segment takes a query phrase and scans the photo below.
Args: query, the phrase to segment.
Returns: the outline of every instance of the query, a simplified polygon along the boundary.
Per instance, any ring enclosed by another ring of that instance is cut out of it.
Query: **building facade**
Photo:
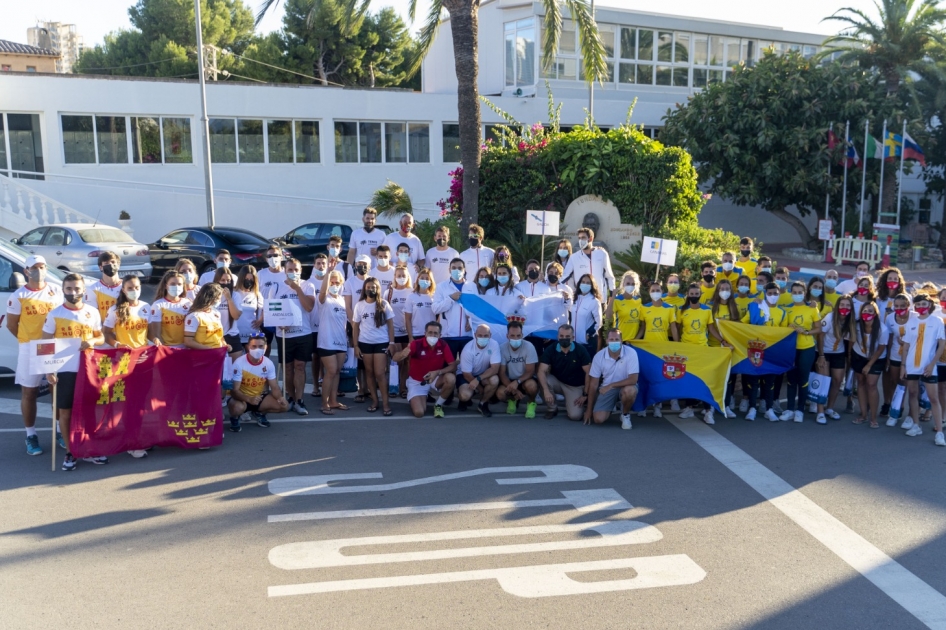
[[[4,40],[0,40],[0,72],[10,72],[55,73],[59,58],[59,54],[51,50]]]
[[[60,57],[57,62],[55,72],[62,73],[71,73],[74,66],[83,49],[83,38],[78,33],[75,24],[63,24],[59,22],[39,22],[36,27],[27,28],[27,40],[30,45],[51,50],[59,53]]]

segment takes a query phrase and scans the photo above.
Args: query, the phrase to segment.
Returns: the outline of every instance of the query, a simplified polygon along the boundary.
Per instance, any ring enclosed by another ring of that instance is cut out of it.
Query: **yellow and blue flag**
[[[731,353],[730,349],[667,341],[650,341],[636,340],[631,342],[637,353],[639,365],[638,396],[633,409],[641,410],[651,405],[673,399],[696,399],[712,405],[716,410],[721,411],[730,367]]]
[[[717,320],[716,324],[722,337],[732,346],[732,373],[754,375],[781,374],[791,369],[794,363],[796,347],[796,333],[791,327],[759,326],[722,320]]]

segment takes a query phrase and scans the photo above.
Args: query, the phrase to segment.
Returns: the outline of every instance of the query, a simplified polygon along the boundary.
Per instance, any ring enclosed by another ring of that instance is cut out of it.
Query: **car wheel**
[[[200,275],[205,273],[214,271],[216,268],[215,262],[207,262],[201,267],[199,271]]]

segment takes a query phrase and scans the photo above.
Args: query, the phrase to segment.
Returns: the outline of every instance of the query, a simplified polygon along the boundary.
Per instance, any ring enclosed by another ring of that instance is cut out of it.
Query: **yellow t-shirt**
[[[115,285],[106,285],[100,280],[87,288],[84,301],[94,307],[98,309],[102,322],[106,319],[109,310],[117,301],[118,295],[121,291],[121,281]]]
[[[826,303],[830,304],[833,307],[841,296],[838,292],[830,293],[825,292],[824,295]]]
[[[218,348],[222,346],[224,332],[220,316],[218,310],[215,309],[209,312],[205,311],[199,311],[190,313],[185,317],[184,324],[184,333],[193,333],[195,341],[200,345],[206,348]]]
[[[785,327],[789,327],[793,325],[799,326],[806,330],[810,331],[816,322],[820,321],[821,316],[817,308],[806,304],[799,304],[784,308],[785,315],[781,325]],[[815,347],[815,336],[799,334],[796,335],[796,349],[805,349]]]
[[[116,341],[129,347],[136,348],[146,346],[148,342],[148,326],[151,315],[150,306],[141,300],[137,306],[130,306],[129,315],[125,323],[119,323],[117,315],[117,304],[109,309],[103,325],[113,330],[116,337]]]
[[[233,364],[233,377],[234,385],[244,396],[253,397],[262,395],[269,380],[276,379],[276,372],[273,362],[264,356],[258,364],[254,364],[247,355],[241,355]]]
[[[16,290],[8,300],[7,315],[19,315],[19,321],[17,339],[19,343],[25,343],[42,338],[43,328],[47,315],[64,301],[63,295],[60,287],[48,284],[41,289],[34,291],[24,285]]]
[[[710,307],[702,304],[695,307],[678,310],[677,315],[677,320],[681,342],[699,345],[708,345],[708,329],[709,325],[714,323],[714,319]]]
[[[794,305],[794,301],[789,290],[785,292],[780,294],[778,299],[777,306],[787,307]]]
[[[738,310],[739,310],[740,320],[748,313],[748,305],[753,302],[759,297],[758,293],[754,293],[750,291],[748,294],[736,294],[735,300]]]
[[[701,303],[705,304],[709,304],[712,300],[713,295],[716,287],[715,284],[709,287],[705,286],[704,282],[700,282],[699,284],[701,292]]]
[[[163,298],[156,301],[151,307],[151,314],[150,323],[160,323],[160,338],[162,344],[168,346],[182,346],[184,341],[184,325],[185,317],[192,304],[190,300],[181,297],[178,302],[171,302]]]
[[[721,304],[718,309],[717,313],[713,316],[713,320],[732,320],[728,304]],[[708,345],[712,347],[720,347],[721,343],[714,337],[708,335]],[[708,306],[711,310],[712,313],[712,306]]]
[[[735,261],[736,268],[741,269],[744,275],[747,275],[754,279],[757,276],[758,264],[757,260],[751,257],[744,260],[739,257]]]
[[[670,333],[670,325],[676,321],[676,308],[668,304],[661,304],[660,306],[650,305],[641,307],[641,325],[644,326],[644,335],[643,339],[646,341],[666,341]]]
[[[613,325],[619,328],[625,341],[628,341],[636,338],[639,330],[641,310],[642,304],[639,298],[628,298],[623,294],[614,298],[613,305],[613,310],[614,320]]]
[[[718,268],[716,279],[717,283],[723,280],[728,280],[733,287],[733,291],[735,292],[735,288],[739,279],[743,272],[738,266],[735,266],[731,272],[725,272],[722,267]]]
[[[64,304],[55,308],[48,314],[43,329],[44,333],[52,334],[54,338],[63,339],[80,339],[84,341],[90,341],[101,332],[101,320],[96,309],[87,303],[78,309],[71,309]]]
[[[671,296],[665,292],[662,297],[663,302],[672,306],[676,308],[680,308],[685,304],[687,300],[686,296],[678,293],[676,296]]]

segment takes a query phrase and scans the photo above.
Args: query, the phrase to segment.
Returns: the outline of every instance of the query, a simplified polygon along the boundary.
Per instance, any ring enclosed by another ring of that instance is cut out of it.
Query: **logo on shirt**
[[[655,317],[653,321],[653,326],[656,328],[662,328],[663,324],[662,319],[662,317]]]
[[[694,319],[691,323],[691,328],[693,331],[697,331],[701,330],[702,324],[702,322],[698,319]]]
[[[687,357],[680,355],[663,355],[664,362],[662,372],[664,377],[671,380],[676,380],[682,378],[686,372],[686,365]]]
[[[748,341],[747,356],[753,366],[758,367],[762,365],[764,357],[764,353],[767,346],[767,342],[757,339]]]
[[[793,319],[793,323],[800,326],[803,325],[804,321],[804,316],[800,315],[796,315]]]

